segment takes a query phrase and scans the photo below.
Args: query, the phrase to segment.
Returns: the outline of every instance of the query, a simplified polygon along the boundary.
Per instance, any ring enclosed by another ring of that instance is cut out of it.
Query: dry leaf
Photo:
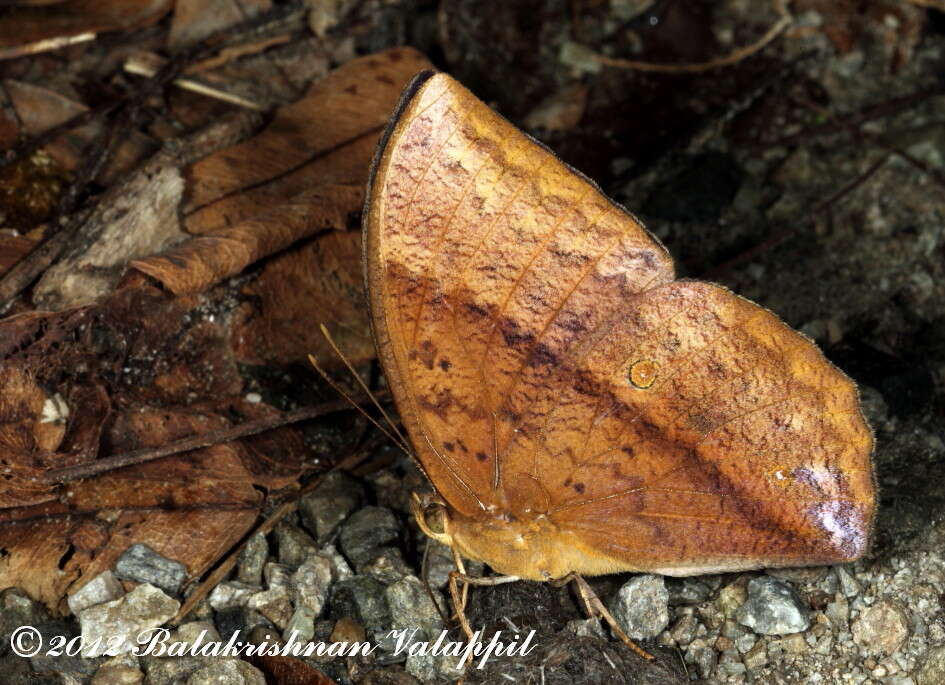
[[[133,262],[134,267],[178,294],[195,293],[244,270],[248,265],[325,230],[347,230],[361,209],[369,162],[380,131],[407,80],[429,63],[418,53],[408,48],[399,48],[350,62],[314,85],[305,99],[282,108],[266,130],[246,142],[227,148],[190,167],[186,227],[200,235],[168,252]],[[327,347],[317,325],[325,322],[349,358],[356,363],[374,357],[363,303],[358,238],[321,236],[310,243],[275,257],[243,292],[254,297],[242,307],[233,325],[233,345],[241,361],[282,365],[304,360],[311,352],[329,364],[338,363],[335,355],[326,355]]]
[[[174,5],[174,0],[67,0],[48,6],[22,7],[4,10],[3,20],[0,24],[0,47],[18,46],[54,37],[69,36],[90,32],[121,30],[129,31],[157,22]]]
[[[194,44],[216,32],[245,21],[271,8],[271,0],[176,0],[168,41],[168,49],[175,50]]]
[[[15,235],[0,235],[0,276],[4,273],[21,259],[32,251],[38,242],[25,236]]]
[[[250,140],[219,152],[192,165],[187,172],[189,194],[184,208],[186,230],[202,234],[235,224],[327,184],[363,185],[378,136],[397,101],[401,89],[412,76],[430,65],[421,54],[410,48],[396,48],[349,62],[314,84],[305,98],[280,109],[273,121],[264,131]]]
[[[193,239],[166,253],[133,262],[135,268],[158,280],[171,291],[178,295],[199,292],[227,277],[240,273],[246,267],[264,257],[282,251],[298,240],[326,230],[344,230],[349,222],[349,216],[363,205],[363,185],[323,185],[310,192],[243,221],[231,228],[215,229]]]
[[[119,281],[130,259],[152,253],[184,240],[185,234],[179,229],[177,212],[183,189],[183,182],[177,167],[158,163],[147,167],[111,189],[82,227],[81,232],[86,238],[80,245],[45,272],[33,292],[33,300],[38,308],[55,311],[92,303],[110,294]]]
[[[359,232],[340,232],[321,236],[302,247],[270,260],[257,278],[246,285],[241,292],[248,298],[235,314],[231,329],[234,352],[242,363],[284,366],[294,363],[304,363],[310,353],[324,366],[336,366],[339,360],[319,330],[319,324],[325,323],[338,346],[352,364],[360,364],[373,359],[375,352],[363,294],[363,282],[361,274],[361,245]]]
[[[7,79],[3,84],[22,126],[20,133],[23,137],[34,137],[89,110],[86,106],[56,92],[33,84]],[[66,170],[74,170],[82,161],[85,148],[100,133],[102,124],[99,120],[94,120],[81,126],[73,127],[55,138],[42,149]],[[108,186],[121,174],[133,168],[157,147],[153,139],[133,129],[118,146],[113,157],[96,179],[104,186]]]

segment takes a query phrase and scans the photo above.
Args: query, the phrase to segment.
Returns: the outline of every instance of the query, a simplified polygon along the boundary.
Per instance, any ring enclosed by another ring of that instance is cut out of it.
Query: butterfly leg
[[[585,609],[589,616],[595,616],[604,620],[618,637],[635,653],[645,659],[650,660],[655,658],[636,644],[624,631],[587,582],[581,575],[573,572],[556,581],[552,581],[552,585],[560,587],[570,582],[574,583]]]
[[[460,571],[454,571],[449,574],[449,589],[454,610],[457,618],[463,631],[469,640],[473,639],[474,633],[465,614],[465,604],[466,592],[470,585],[483,586],[492,586],[521,580],[516,576],[497,576],[480,578],[467,575]],[[461,594],[459,588],[459,583],[463,583],[463,593]]]
[[[463,576],[467,575],[462,559],[455,547],[451,547],[451,550],[457,571]],[[469,584],[464,582],[463,586],[461,608],[464,612],[467,601]]]

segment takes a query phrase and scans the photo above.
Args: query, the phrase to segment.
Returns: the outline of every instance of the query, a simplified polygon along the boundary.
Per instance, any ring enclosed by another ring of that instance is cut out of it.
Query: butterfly
[[[549,581],[628,571],[682,576],[773,567],[831,564],[855,560],[867,550],[874,517],[873,436],[861,411],[855,384],[825,358],[817,346],[765,309],[714,283],[676,279],[670,253],[632,214],[605,196],[598,186],[489,108],[448,74],[424,71],[407,88],[380,141],[371,172],[363,217],[365,278],[379,358],[416,458],[438,494],[416,507],[422,529],[462,554],[514,579]]]

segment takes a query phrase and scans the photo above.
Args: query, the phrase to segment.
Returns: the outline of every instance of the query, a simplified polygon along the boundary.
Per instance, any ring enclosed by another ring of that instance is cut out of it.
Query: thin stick
[[[349,400],[333,400],[310,407],[306,407],[222,429],[215,430],[171,442],[160,446],[144,448],[83,464],[47,471],[44,475],[44,479],[53,483],[63,483],[92,476],[131,465],[148,462],[164,457],[231,441],[244,437],[264,432],[276,428],[349,408]]]
[[[225,102],[256,111],[266,111],[267,107],[259,103],[210,85],[198,79],[187,77],[177,77],[171,83],[178,87]],[[124,66],[125,71],[137,75],[148,77],[153,77],[165,63],[159,56],[147,53],[141,53],[130,57],[125,61]]]
[[[728,55],[700,63],[680,64],[661,64],[618,58],[613,58],[594,53],[595,59],[602,65],[647,72],[666,73],[694,73],[706,71],[736,63],[760,51],[770,43],[793,22],[787,10],[785,0],[774,0],[774,6],[779,16],[778,21],[756,42],[744,47],[737,49]]]
[[[97,34],[93,32],[88,32],[70,36],[59,36],[45,39],[31,43],[0,49],[0,60],[11,59],[29,55],[37,54],[58,49],[72,45],[94,40]]]

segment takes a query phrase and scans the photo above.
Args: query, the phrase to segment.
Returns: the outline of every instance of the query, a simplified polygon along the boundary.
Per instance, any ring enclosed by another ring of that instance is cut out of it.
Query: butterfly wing
[[[542,409],[513,389],[509,405],[521,408],[522,448],[538,456],[534,467],[551,495],[550,519],[600,554],[626,561],[629,568],[678,575],[773,566],[831,563],[858,558],[866,549],[875,506],[871,460],[872,436],[860,412],[855,385],[825,359],[817,347],[762,308],[718,286],[702,282],[676,281],[647,291],[616,312],[608,323],[573,347],[546,356],[546,363],[531,367],[521,383],[559,388]]]
[[[497,452],[512,417],[504,415],[504,388],[517,378],[532,349],[531,335],[547,322],[545,334],[564,345],[601,319],[622,298],[673,278],[670,256],[636,221],[550,153],[487,107],[446,74],[421,74],[406,92],[379,147],[366,202],[365,265],[375,336],[384,369],[421,464],[439,491],[456,510],[466,514],[510,506]]]
[[[448,76],[423,74],[407,90],[378,150],[366,205],[365,265],[375,335],[385,371],[421,464],[440,494],[463,516],[502,511],[511,515],[544,513],[579,546],[613,561],[613,569],[647,569],[683,573],[851,558],[862,552],[872,518],[871,436],[860,414],[854,385],[824,359],[816,347],[761,308],[715,285],[673,280],[672,263],[664,248],[629,214],[606,198],[595,185],[508,123]]]

